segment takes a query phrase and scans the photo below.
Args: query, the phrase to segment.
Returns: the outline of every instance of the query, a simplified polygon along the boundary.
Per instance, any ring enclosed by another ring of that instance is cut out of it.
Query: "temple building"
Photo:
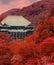
[[[27,35],[31,35],[34,31],[34,28],[31,22],[26,19],[22,16],[8,15],[10,16],[8,16],[1,21],[0,26],[0,32],[4,32],[10,34],[12,36],[13,36],[14,39],[18,38],[19,39],[24,39]]]

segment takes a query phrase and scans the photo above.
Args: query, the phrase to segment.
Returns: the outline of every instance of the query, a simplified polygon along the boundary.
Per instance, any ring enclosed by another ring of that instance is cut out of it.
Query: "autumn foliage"
[[[54,35],[54,17],[51,17],[48,19],[40,22],[36,30],[36,34],[38,35],[37,39],[38,37],[37,41],[40,42],[47,38],[48,37],[50,37]]]
[[[54,17],[51,17],[48,19],[40,22],[35,31],[32,35],[27,37],[23,40],[19,40],[19,39],[14,40],[9,34],[7,34],[0,32],[0,65],[50,65],[54,64]]]
[[[50,17],[50,18],[43,21],[40,21],[40,22],[35,30],[34,34],[30,36],[27,38],[30,42],[31,40],[35,42],[35,43],[39,43],[46,39],[46,38],[54,36],[54,17]],[[30,39],[28,39],[28,38],[29,38]]]

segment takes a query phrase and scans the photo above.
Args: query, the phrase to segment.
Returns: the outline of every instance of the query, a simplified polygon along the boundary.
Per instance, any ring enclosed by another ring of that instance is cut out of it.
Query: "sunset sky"
[[[41,0],[0,0],[0,14],[1,14],[6,11],[13,8],[22,8],[27,6],[30,5],[35,2],[39,1]]]

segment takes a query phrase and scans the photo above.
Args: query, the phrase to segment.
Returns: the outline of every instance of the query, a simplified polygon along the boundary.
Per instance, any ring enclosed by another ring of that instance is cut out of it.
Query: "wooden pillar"
[[[12,35],[14,39],[14,32],[12,32]]]
[[[19,34],[18,38],[20,39],[20,31]]]
[[[23,32],[21,32],[22,36],[22,41],[23,39]]]

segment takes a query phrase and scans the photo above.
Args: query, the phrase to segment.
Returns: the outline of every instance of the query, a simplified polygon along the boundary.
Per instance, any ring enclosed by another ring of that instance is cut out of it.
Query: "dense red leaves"
[[[33,34],[33,35],[26,37],[26,40],[30,41],[28,42],[32,41],[37,44],[41,42],[47,38],[47,37],[51,37],[54,36],[54,17],[50,17],[49,19],[42,21],[41,20],[37,27],[34,33]]]
[[[39,47],[38,47],[41,54],[41,55],[44,54],[42,55],[46,55],[50,56],[52,52],[53,54],[54,50],[54,37],[50,38],[46,38],[48,39],[44,40],[44,42],[40,43]]]
[[[38,60],[36,59],[28,59],[27,63],[24,65],[37,65],[38,64]]]
[[[13,40],[13,38],[8,34],[7,34],[0,32],[0,65],[46,65],[54,63],[54,17],[52,17],[47,20],[43,20],[45,21],[40,22],[36,30],[33,35],[27,37],[23,40],[17,40],[19,39]]]
[[[13,57],[12,60],[14,63],[21,63],[21,64],[25,64],[29,58],[35,58],[35,55],[37,55],[35,54],[36,53],[35,50],[36,50],[36,44],[32,42],[28,42],[28,41],[20,41],[20,44],[18,40],[16,40],[10,43],[11,44],[10,47],[14,54],[14,55]],[[17,62],[16,62],[17,59]],[[13,50],[14,50],[14,51]],[[16,57],[17,57],[17,58]],[[14,59],[13,59],[14,58]]]
[[[0,32],[0,40],[3,40],[5,42],[9,42],[13,40],[13,39],[10,35],[6,33]]]
[[[12,57],[12,53],[10,49],[9,48],[1,47],[0,48],[0,65],[11,65],[11,61],[10,60]]]
[[[36,31],[33,36],[36,40],[35,41],[36,43],[40,43],[41,42],[48,37],[50,37],[54,35],[54,17],[51,17],[48,19],[40,22],[36,29]],[[35,37],[35,35],[36,35],[36,36]]]
[[[7,55],[4,54],[4,56],[3,57],[1,56],[2,58],[4,58],[5,55],[5,58],[8,57],[7,59],[9,59],[9,61],[7,61],[8,63],[10,62],[12,65],[37,65],[38,64],[39,65],[45,64],[46,65],[47,63],[49,63],[49,60],[50,62],[54,62],[54,58],[53,57],[54,57],[53,51],[54,52],[54,37],[51,38],[49,38],[45,40],[42,43],[40,43],[38,47],[36,45],[35,43],[32,42],[28,42],[28,41],[20,41],[20,40],[15,40],[9,43],[9,46],[5,47],[4,49],[1,50],[2,53],[2,55],[4,52],[7,53]],[[3,59],[0,62],[2,61],[2,63],[1,64],[4,63],[4,60],[6,60],[6,59]],[[8,49],[9,48],[10,50],[5,51],[5,48],[7,48]],[[39,51],[37,52],[37,51]],[[37,55],[37,54],[39,54]],[[52,57],[50,58],[50,57]],[[27,43],[26,43],[27,42]],[[37,48],[37,49],[36,49]],[[11,50],[11,51],[10,50]],[[1,53],[0,53],[1,54]],[[8,54],[9,53],[9,54]],[[44,63],[43,63],[44,62]],[[6,64],[7,64],[7,63]]]
[[[10,48],[8,48],[9,43],[12,39],[12,37],[8,34],[7,34],[0,32],[0,65],[11,65],[11,60],[9,59],[11,59],[13,54]]]

